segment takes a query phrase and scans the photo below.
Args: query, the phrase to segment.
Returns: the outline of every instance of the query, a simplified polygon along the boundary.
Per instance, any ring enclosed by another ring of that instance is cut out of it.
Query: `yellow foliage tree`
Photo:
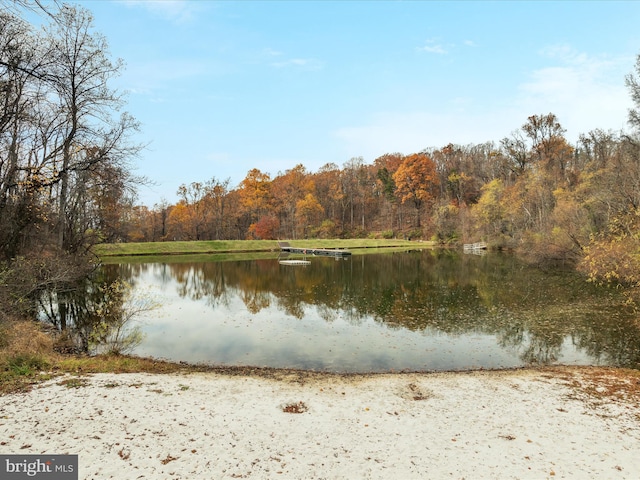
[[[251,169],[245,178],[240,184],[239,192],[240,196],[240,202],[242,207],[252,218],[256,219],[270,210],[272,201],[271,188],[271,180],[269,174],[261,172],[258,168]]]
[[[501,201],[505,187],[501,179],[495,179],[483,186],[481,190],[482,194],[478,202],[474,207],[473,210],[480,222],[491,227],[495,233],[500,232],[502,221],[505,215],[505,211]]]
[[[298,201],[296,205],[296,217],[299,228],[301,228],[303,232],[303,236],[306,237],[309,228],[315,225],[319,225],[322,220],[322,216],[324,213],[324,209],[313,194],[310,193],[305,196],[305,198]]]

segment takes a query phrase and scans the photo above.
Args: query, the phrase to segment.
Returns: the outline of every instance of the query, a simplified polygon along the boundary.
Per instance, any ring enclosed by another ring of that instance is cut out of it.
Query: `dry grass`
[[[140,372],[162,374],[181,372],[185,373],[210,371],[233,376],[257,376],[303,383],[318,374],[293,370],[253,367],[216,367],[201,365],[188,365],[138,357],[112,354],[95,356],[64,354],[57,353],[55,349],[61,340],[43,331],[37,322],[10,322],[0,325],[0,395],[15,392],[27,391],[35,384],[63,374],[82,375],[97,373],[133,373]]]
[[[35,322],[21,321],[11,322],[0,329],[0,361],[4,357],[8,357],[18,355],[49,355],[53,350],[53,339],[39,328]]]
[[[45,373],[57,359],[57,355],[53,352],[53,339],[41,330],[35,322],[21,321],[17,322],[10,322],[0,325],[0,394],[10,392],[28,390],[32,384],[40,381],[44,378],[50,378],[51,374]]]
[[[183,365],[149,359],[116,355],[87,356],[81,355],[65,355],[55,352],[61,339],[43,331],[39,323],[26,321],[14,321],[0,324],[0,394],[29,390],[33,384],[49,379],[57,375],[68,373],[79,375],[94,373],[129,373],[133,372],[170,373],[187,370],[202,370],[198,367],[187,367]]]

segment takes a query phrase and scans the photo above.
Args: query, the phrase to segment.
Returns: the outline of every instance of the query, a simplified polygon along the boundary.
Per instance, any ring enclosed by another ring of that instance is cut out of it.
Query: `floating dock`
[[[282,259],[284,260],[279,260],[279,264],[286,265],[310,265],[311,263],[310,261],[306,260],[286,259]]]
[[[314,248],[304,248],[294,247],[290,246],[288,242],[278,242],[282,253],[307,255],[318,256],[341,257],[346,257],[351,255],[350,251],[343,249],[336,249]]]

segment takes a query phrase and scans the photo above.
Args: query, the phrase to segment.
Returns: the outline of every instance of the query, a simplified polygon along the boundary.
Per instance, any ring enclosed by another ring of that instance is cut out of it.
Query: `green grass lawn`
[[[191,254],[217,254],[263,252],[279,252],[278,242],[274,240],[221,240],[219,241],[186,241],[103,244],[94,246],[94,253],[101,257],[184,255]],[[418,245],[425,247],[433,246],[433,242],[419,242],[403,240],[368,239],[310,239],[306,240],[288,240],[289,244],[296,247],[319,248],[373,249],[380,248],[403,247],[414,248]]]

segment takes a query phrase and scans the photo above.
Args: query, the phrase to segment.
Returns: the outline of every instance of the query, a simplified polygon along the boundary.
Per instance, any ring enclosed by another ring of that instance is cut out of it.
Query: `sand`
[[[637,393],[638,377],[593,375],[591,370],[565,369],[433,374],[392,374],[361,376],[307,375],[286,372],[274,377],[212,373],[170,374],[98,374],[80,377],[60,376],[27,392],[0,396],[0,454],[78,454],[80,479],[480,479],[640,479],[640,409]]]

